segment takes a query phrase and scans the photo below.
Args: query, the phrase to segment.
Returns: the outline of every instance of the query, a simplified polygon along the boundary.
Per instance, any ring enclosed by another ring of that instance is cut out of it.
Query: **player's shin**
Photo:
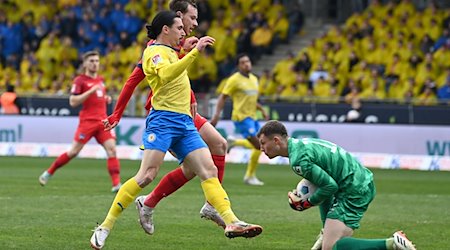
[[[219,213],[222,218],[227,225],[239,220],[233,212],[231,208],[231,204],[228,198],[227,194],[221,185],[218,178],[210,178],[202,182],[201,185],[207,200]]]
[[[217,172],[218,178],[220,183],[222,183],[224,174],[225,164],[225,155],[212,155],[212,157],[214,164],[217,168],[218,174]]]
[[[131,204],[142,189],[133,177],[124,183],[116,195],[114,200],[106,217],[101,226],[108,229],[112,229],[118,216],[122,213],[122,211],[126,208]]]

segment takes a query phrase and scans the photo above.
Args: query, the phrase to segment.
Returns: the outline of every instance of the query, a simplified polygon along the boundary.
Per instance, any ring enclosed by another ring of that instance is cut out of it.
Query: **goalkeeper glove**
[[[303,211],[313,206],[312,205],[308,200],[309,199],[303,199],[297,195],[296,189],[291,192],[288,192],[288,201],[291,208],[297,211]]]

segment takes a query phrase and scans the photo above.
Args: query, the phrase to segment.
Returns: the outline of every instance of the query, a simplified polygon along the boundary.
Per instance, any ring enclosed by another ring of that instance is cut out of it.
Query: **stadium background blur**
[[[208,109],[227,74],[232,71],[233,57],[239,52],[248,52],[254,61],[254,72],[260,75],[262,102],[270,108],[272,118],[286,121],[291,137],[312,136],[334,141],[355,154],[367,166],[374,168],[378,194],[357,235],[368,237],[387,237],[399,224],[421,249],[445,249],[449,246],[447,221],[442,219],[449,215],[450,134],[449,95],[449,1],[381,1],[347,0],[301,0],[297,1],[245,0],[226,1],[198,0],[200,24],[196,35],[211,34],[218,39],[214,48],[190,71],[197,94],[201,114],[208,116]],[[167,8],[167,1],[0,0],[0,95],[5,91],[7,85],[14,85],[22,105],[21,116],[0,114],[0,181],[3,185],[0,194],[3,203],[0,245],[7,249],[45,249],[51,248],[79,249],[87,247],[91,228],[100,215],[112,199],[106,191],[110,184],[103,167],[104,150],[96,145],[87,145],[76,160],[46,188],[41,188],[36,180],[44,168],[67,147],[77,123],[77,114],[67,109],[69,90],[84,51],[97,48],[102,54],[101,71],[111,94],[117,95],[142,52],[146,40],[143,26],[161,8]],[[295,216],[286,204],[286,193],[298,180],[286,166],[287,159],[261,159],[260,175],[267,185],[256,189],[247,189],[241,183],[249,153],[233,148],[227,156],[226,184],[235,204],[240,204],[240,212],[255,220],[264,219],[265,235],[256,241],[224,241],[222,234],[211,233],[213,227],[198,219],[198,206],[204,199],[195,181],[189,184],[159,211],[157,235],[150,242],[154,249],[242,249],[290,249],[311,246],[319,228],[316,211]],[[124,176],[132,176],[142,153],[135,145],[140,143],[143,119],[126,117],[117,128],[118,149]],[[339,120],[323,119],[323,106],[339,115],[337,107],[349,108],[360,100],[365,114],[378,110],[379,122],[396,124],[336,124]],[[110,244],[118,249],[143,249],[142,240],[147,236],[141,233],[134,212],[128,212]],[[147,90],[144,82],[127,109],[127,116],[142,116]],[[217,128],[221,132],[233,135],[228,108]],[[380,113],[390,114],[397,110],[405,110],[412,116],[381,120]],[[169,159],[162,171],[169,171],[177,166],[173,159]],[[378,95],[368,93],[372,85],[377,85]],[[279,107],[293,113],[293,117],[281,113]],[[312,108],[302,113],[304,118],[295,113],[306,107]],[[86,203],[96,210],[86,213]],[[276,19],[277,10],[287,19]],[[266,43],[252,45],[252,35],[255,41]],[[440,88],[447,96],[439,98]],[[245,207],[252,207],[252,213],[247,213]],[[417,206],[418,199],[425,206]]]
[[[254,73],[260,74],[260,94],[269,101],[313,102],[326,103],[352,103],[356,101],[408,103],[423,105],[447,104],[450,99],[450,8],[444,1],[284,1],[278,0],[246,1],[242,0],[228,1],[198,0],[197,4],[199,12],[199,26],[195,32],[197,36],[207,34],[217,38],[216,46],[206,53],[189,70],[193,88],[200,96],[204,93],[214,94],[221,90],[224,81],[235,69],[233,60],[237,53],[248,52],[257,66],[267,59],[264,55],[276,54],[279,48],[305,38],[304,24],[317,22],[327,24],[317,27],[323,31],[320,36],[308,40],[309,45],[297,51],[288,51],[288,57],[269,63],[274,66]],[[104,76],[110,94],[117,95],[142,52],[147,38],[143,26],[157,11],[168,8],[168,1],[118,0],[85,1],[81,0],[31,0],[27,1],[7,0],[1,2],[0,17],[0,93],[5,91],[7,85],[14,85],[19,96],[41,95],[50,96],[68,96],[73,77],[79,68],[80,56],[83,52],[95,49],[101,52],[102,57],[100,74]],[[147,84],[143,83],[135,95],[137,100],[145,99]],[[131,113],[141,114],[142,104],[139,100],[134,107],[139,111]]]

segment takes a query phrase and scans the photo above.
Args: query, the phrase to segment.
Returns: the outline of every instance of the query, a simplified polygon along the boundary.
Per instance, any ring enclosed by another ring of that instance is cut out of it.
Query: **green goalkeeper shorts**
[[[344,192],[336,194],[335,197],[334,202],[328,212],[326,217],[330,219],[336,219],[343,222],[344,224],[353,229],[357,229],[360,225],[359,223],[376,193],[376,190],[373,182],[372,182],[361,190],[358,191]]]

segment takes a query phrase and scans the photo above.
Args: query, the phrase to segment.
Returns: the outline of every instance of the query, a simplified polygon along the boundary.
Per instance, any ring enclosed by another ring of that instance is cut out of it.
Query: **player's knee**
[[[79,154],[80,150],[76,150],[72,149],[73,150],[69,150],[67,153],[68,157],[71,159],[75,157]]]
[[[116,157],[116,151],[115,147],[110,147],[112,148],[107,148],[106,151],[108,158],[115,157]]]
[[[226,153],[227,147],[227,141],[221,136],[220,136],[216,138],[215,139],[212,143],[209,143],[212,145],[208,145],[210,150],[213,155],[223,155]]]

